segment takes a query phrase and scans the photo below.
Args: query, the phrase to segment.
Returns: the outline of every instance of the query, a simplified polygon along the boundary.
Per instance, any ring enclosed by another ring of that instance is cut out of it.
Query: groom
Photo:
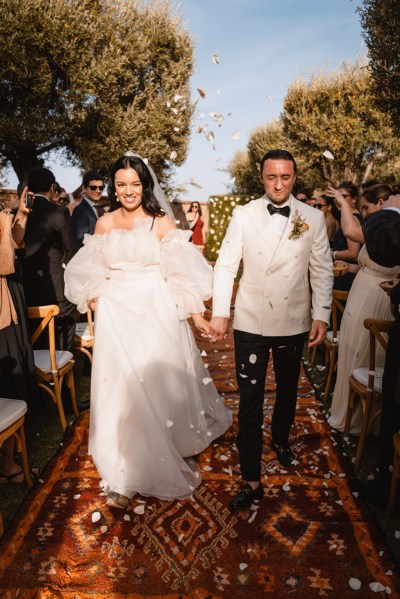
[[[293,156],[286,150],[276,149],[268,152],[261,160],[260,175],[265,191],[264,196],[234,210],[215,268],[212,327],[214,341],[223,339],[227,331],[233,285],[241,260],[243,268],[235,305],[234,321],[235,357],[237,380],[240,393],[238,446],[243,484],[240,491],[230,502],[231,509],[247,509],[254,499],[262,498],[261,472],[263,408],[265,381],[270,349],[272,352],[277,390],[272,422],[272,444],[279,460],[286,467],[291,466],[294,458],[289,445],[289,432],[294,421],[301,359],[306,333],[310,331],[309,348],[320,344],[325,336],[330,317],[333,279],[331,256],[323,213],[295,199],[292,194],[297,168]]]

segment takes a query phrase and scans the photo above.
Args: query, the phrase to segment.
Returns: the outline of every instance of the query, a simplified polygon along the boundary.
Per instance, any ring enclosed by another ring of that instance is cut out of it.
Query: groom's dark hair
[[[262,173],[265,161],[269,159],[274,160],[283,160],[292,161],[294,168],[294,173],[297,174],[297,166],[295,160],[293,156],[289,151],[282,149],[274,149],[267,152],[263,157],[260,162],[260,173]]]

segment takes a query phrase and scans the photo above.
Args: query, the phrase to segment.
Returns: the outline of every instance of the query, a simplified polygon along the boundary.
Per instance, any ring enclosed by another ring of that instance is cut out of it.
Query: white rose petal
[[[248,566],[249,565],[245,563],[241,563],[240,565],[239,563],[239,567],[241,571],[244,571]]]
[[[232,139],[234,140],[238,140],[240,137],[240,133],[239,131],[235,131],[232,135]]]
[[[130,521],[130,516],[127,514],[125,514],[123,519],[126,521]]]
[[[255,354],[251,354],[249,357],[249,362],[253,364],[255,364],[257,360],[257,356]]]
[[[385,588],[381,583],[377,582],[373,582],[369,584],[370,589],[374,592],[380,592],[384,590],[385,590]]]
[[[351,589],[358,591],[361,587],[361,582],[359,579],[355,578],[350,578],[349,583],[348,583]]]
[[[218,64],[220,63],[220,59],[218,55],[213,55],[212,60],[212,61],[214,64]]]
[[[100,520],[101,519],[101,515],[100,512],[94,512],[92,515],[91,519],[93,523],[94,523]]]
[[[102,534],[103,533],[104,534],[108,529],[108,527],[104,525],[105,526],[101,526],[100,530]]]
[[[204,377],[203,380],[203,384],[206,385],[207,385],[212,382],[212,379],[208,377]]]
[[[137,514],[141,515],[144,514],[145,510],[145,506],[143,505],[139,505],[135,507],[133,511]]]
[[[326,150],[321,154],[328,159],[333,160],[334,160],[334,156],[333,155],[329,150]]]
[[[174,425],[173,421],[169,420],[167,420],[166,423],[167,427],[169,428],[173,426]]]
[[[177,152],[176,151],[172,151],[170,154],[170,160],[174,160],[177,156]]]
[[[77,494],[73,496],[73,499],[79,499],[81,496],[81,494]]]

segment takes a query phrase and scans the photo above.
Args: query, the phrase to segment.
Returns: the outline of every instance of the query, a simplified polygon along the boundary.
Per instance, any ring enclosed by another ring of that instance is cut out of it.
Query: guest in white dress
[[[379,287],[379,283],[396,277],[400,270],[399,267],[387,268],[379,265],[370,259],[365,246],[362,246],[358,258],[359,270],[352,285],[347,301],[340,328],[340,342],[338,360],[337,377],[333,397],[329,422],[333,428],[343,431],[345,425],[349,394],[349,378],[354,369],[368,365],[369,356],[368,341],[369,332],[363,325],[365,318],[392,319],[387,294]],[[378,184],[364,191],[359,203],[359,210],[362,215],[366,216],[382,208],[386,199],[391,195],[391,187]],[[353,216],[347,204],[336,191],[334,200],[341,205],[341,224],[344,234],[360,244],[365,243],[362,228]],[[352,417],[350,432],[354,434],[361,434],[362,410],[359,405]],[[380,345],[377,349],[377,370],[383,372],[384,353]]]
[[[172,212],[152,171],[139,157],[130,154],[119,159],[112,167],[109,188],[112,211],[99,219],[93,236],[87,236],[84,246],[67,265],[65,276],[67,297],[76,304],[83,314],[89,307],[95,310],[95,341],[92,376],[89,451],[102,479],[101,486],[108,492],[107,505],[125,508],[135,493],[166,499],[188,498],[202,481],[193,456],[201,452],[215,439],[225,432],[232,422],[231,412],[225,407],[204,365],[187,320],[189,316],[205,336],[211,333],[210,325],[203,317],[204,301],[211,296],[213,271],[197,248],[190,242],[191,232],[176,229]]]

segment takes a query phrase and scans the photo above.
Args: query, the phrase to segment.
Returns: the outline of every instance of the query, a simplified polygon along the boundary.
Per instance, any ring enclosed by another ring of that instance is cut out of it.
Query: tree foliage
[[[11,164],[20,180],[34,166],[41,164],[49,150],[62,149],[67,159],[85,170],[92,168],[107,170],[110,163],[128,148],[148,158],[159,176],[167,176],[174,164],[181,164],[186,158],[190,122],[193,109],[189,97],[189,79],[192,72],[193,43],[180,18],[169,1],[111,0],[0,0],[0,103],[2,108],[0,116],[0,156],[3,166]]]
[[[236,177],[237,187],[234,192],[253,194],[256,184],[254,176],[255,167],[265,152],[274,147],[284,147],[293,153],[298,164],[298,184],[316,188],[325,186],[329,183],[336,185],[345,179],[360,184],[373,177],[386,182],[391,182],[400,176],[400,139],[394,134],[389,117],[373,104],[370,93],[371,77],[363,62],[344,64],[337,72],[321,71],[313,72],[308,82],[303,78],[295,80],[289,87],[284,103],[283,112],[279,120],[254,130],[250,136],[246,153],[236,154],[228,168],[232,176]],[[333,155],[333,160],[323,155],[327,150]]]
[[[367,45],[369,57],[369,67],[372,77],[372,83],[371,90],[376,106],[391,116],[393,127],[400,136],[400,11],[399,0],[363,0],[363,7],[358,8],[361,18],[361,24],[364,30],[363,36]]]
[[[360,185],[373,175],[375,170],[394,158],[399,152],[399,139],[394,136],[389,117],[372,105],[370,91],[371,79],[365,64],[358,60],[355,64],[346,63],[336,72],[317,71],[312,74],[309,82],[299,78],[289,88],[284,102],[283,123],[285,134],[297,144],[301,152],[307,159],[311,168],[319,171],[324,180],[336,184],[345,179]],[[322,155],[327,149],[333,154],[334,160],[327,159]]]

